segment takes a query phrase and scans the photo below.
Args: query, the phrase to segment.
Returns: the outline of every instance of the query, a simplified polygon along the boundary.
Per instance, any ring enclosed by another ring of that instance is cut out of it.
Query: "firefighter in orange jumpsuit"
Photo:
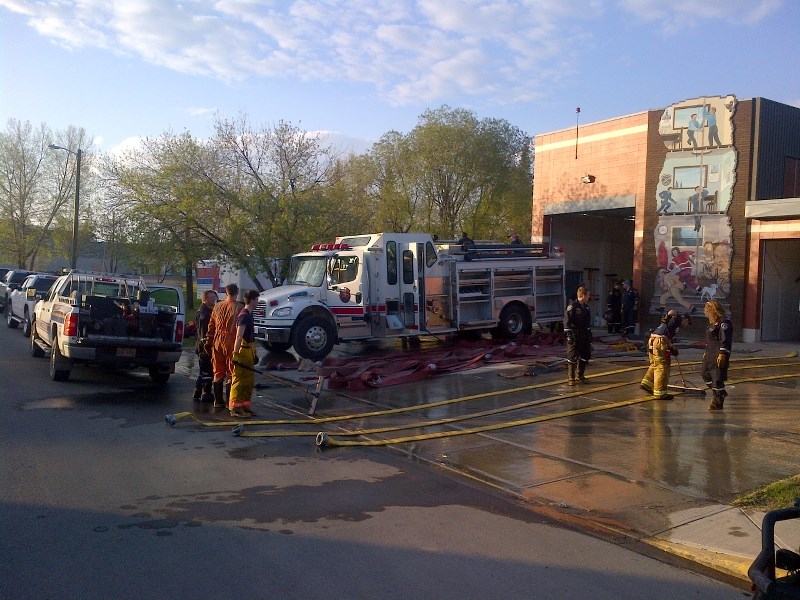
[[[231,381],[233,370],[232,359],[236,334],[236,318],[240,311],[242,306],[237,300],[239,289],[236,284],[231,283],[226,286],[226,299],[216,304],[212,312],[208,327],[207,340],[207,350],[212,356],[214,407],[224,407],[226,403],[224,386]]]

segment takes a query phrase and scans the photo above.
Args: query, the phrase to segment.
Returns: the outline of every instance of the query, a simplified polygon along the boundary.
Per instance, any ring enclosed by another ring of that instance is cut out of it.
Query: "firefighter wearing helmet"
[[[673,342],[674,337],[683,325],[690,323],[690,315],[686,313],[680,314],[675,310],[671,310],[662,317],[660,325],[653,331],[648,340],[648,353],[650,365],[641,382],[640,387],[653,395],[655,399],[671,400],[674,396],[668,393],[667,389],[671,366],[671,356],[678,356],[678,351]]]

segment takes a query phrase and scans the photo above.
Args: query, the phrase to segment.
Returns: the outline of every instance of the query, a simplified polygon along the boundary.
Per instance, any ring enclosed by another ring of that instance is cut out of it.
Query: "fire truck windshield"
[[[322,285],[326,271],[326,265],[327,261],[324,256],[296,256],[291,259],[289,274],[283,285],[303,285],[313,287],[318,287]]]

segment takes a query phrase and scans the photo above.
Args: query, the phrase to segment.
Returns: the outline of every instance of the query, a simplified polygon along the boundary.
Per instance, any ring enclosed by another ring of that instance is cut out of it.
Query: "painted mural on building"
[[[726,305],[730,292],[731,259],[733,252],[730,220],[728,216],[736,173],[737,153],[733,145],[733,115],[736,104],[735,96],[730,95],[683,100],[665,109],[659,124],[659,132],[668,150],[660,175],[653,206],[659,216],[654,236],[658,270],[650,313],[658,313],[672,309],[702,313],[702,302],[715,298]]]

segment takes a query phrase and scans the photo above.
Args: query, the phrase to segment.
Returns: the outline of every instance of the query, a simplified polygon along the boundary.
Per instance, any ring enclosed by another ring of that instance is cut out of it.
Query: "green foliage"
[[[747,508],[765,511],[792,507],[798,499],[800,501],[800,474],[792,477],[772,483],[763,487],[743,495],[734,500],[733,505],[743,508]]]
[[[378,229],[398,231],[418,230],[434,233],[444,238],[455,238],[463,230],[469,231],[472,237],[505,239],[511,229],[525,232],[530,230],[532,175],[530,137],[501,119],[479,119],[469,110],[443,107],[423,113],[417,126],[406,137],[394,131],[387,133],[371,150],[368,162],[362,165],[363,170],[372,169],[372,178],[368,181],[362,176],[366,196],[375,202]]]
[[[188,132],[167,132],[118,157],[88,156],[83,131],[73,128],[55,134],[44,126],[40,130],[12,120],[0,138],[0,257],[7,263],[31,266],[70,254],[75,167],[73,154],[47,149],[52,141],[69,148],[84,148],[79,249],[101,239],[108,271],[115,271],[123,259],[136,271],[162,274],[188,269],[202,259],[218,258],[255,276],[266,271],[276,283],[282,274],[271,272],[276,259],[285,259],[317,242],[331,242],[336,236],[375,231],[426,231],[444,238],[457,236],[463,228],[475,238],[505,238],[512,228],[525,238],[531,222],[531,138],[502,119],[480,119],[471,111],[444,106],[422,114],[416,127],[408,135],[390,130],[364,156],[341,156],[320,137],[286,121],[255,127],[242,114],[234,119],[217,117],[212,138],[198,141]]]

